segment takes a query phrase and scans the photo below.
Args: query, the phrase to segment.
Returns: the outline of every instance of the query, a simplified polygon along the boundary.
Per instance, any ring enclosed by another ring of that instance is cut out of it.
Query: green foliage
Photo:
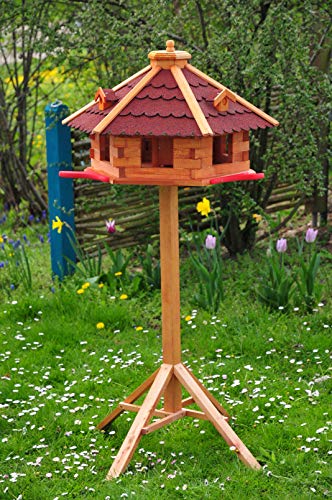
[[[76,258],[75,262],[67,257],[66,258],[71,267],[85,279],[91,279],[99,277],[101,273],[102,267],[102,255],[101,250],[99,245],[97,251],[97,255],[92,255],[85,251],[81,244],[79,242],[75,234],[72,231],[69,235],[67,232],[67,236],[74,251]]]
[[[215,314],[219,310],[221,303],[224,298],[224,292],[222,266],[223,268],[220,241],[218,241],[215,248],[210,250],[203,246],[195,255],[191,254],[190,259],[194,273],[194,275],[198,280],[198,292],[194,294],[193,298],[195,304]]]
[[[291,304],[293,298],[295,304],[311,313],[320,300],[321,296],[321,286],[317,279],[318,272],[321,261],[321,256],[317,249],[311,252],[312,243],[307,243],[306,248],[304,245],[304,239],[300,244],[297,239],[297,253],[293,255],[288,255],[283,252],[279,254],[271,243],[268,252],[266,267],[261,275],[257,293],[261,300],[272,309],[288,310]]]
[[[155,258],[154,254],[154,250],[152,245],[148,245],[144,255],[139,257],[142,268],[143,279],[146,281],[148,288],[160,289],[161,285],[161,277],[160,260]]]
[[[5,274],[0,281],[0,287],[10,296],[11,291],[18,287],[22,286],[26,292],[30,291],[32,288],[32,277],[29,259],[24,243],[19,240],[11,244],[6,241],[3,241],[0,246],[0,266],[2,273],[0,274]]]
[[[270,250],[270,254],[267,258],[268,262],[267,266],[267,270],[262,276],[260,285],[258,289],[258,295],[263,302],[270,307],[276,309],[287,310],[289,306],[291,297],[294,292],[294,279],[289,268],[285,266],[284,258],[284,254],[278,254],[271,246]]]

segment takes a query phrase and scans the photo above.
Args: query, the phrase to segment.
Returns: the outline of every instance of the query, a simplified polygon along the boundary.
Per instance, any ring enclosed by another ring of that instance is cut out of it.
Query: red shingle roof
[[[114,110],[115,115],[108,124],[102,127],[102,134],[134,136],[134,135],[147,136],[177,136],[186,137],[195,136],[199,137],[203,135],[194,110],[190,107],[190,103],[175,79],[170,69],[161,65],[162,69],[154,76],[148,71],[143,73],[129,81],[115,91],[118,102],[106,109],[100,112],[97,102],[88,108],[77,112],[65,120],[70,126],[91,134],[95,128],[110,112]],[[218,135],[252,129],[271,127],[277,124],[277,122],[235,94],[236,102],[228,99],[228,110],[219,112],[214,105],[214,99],[224,87],[197,70],[189,64],[184,64],[181,70],[200,108],[203,117],[214,135]],[[153,76],[135,96],[121,109],[116,107],[128,93],[149,73]],[[116,108],[121,110],[116,114]]]

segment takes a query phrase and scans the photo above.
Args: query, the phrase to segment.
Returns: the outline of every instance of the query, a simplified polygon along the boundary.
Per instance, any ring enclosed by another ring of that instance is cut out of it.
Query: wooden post
[[[178,224],[178,186],[161,186],[159,191],[160,211],[160,247],[161,269],[161,288],[162,310],[162,339],[163,363],[174,365],[181,362],[180,314],[180,290],[179,267],[179,247]],[[176,412],[182,409],[181,401],[182,397],[181,383],[173,376],[165,391],[164,398],[164,407],[165,411]]]
[[[71,273],[73,269],[66,259],[66,257],[75,262],[75,252],[68,238],[69,230],[68,225],[75,233],[74,212],[74,202],[73,179],[63,179],[59,177],[59,170],[72,170],[71,134],[68,126],[62,125],[61,121],[69,112],[68,107],[62,104],[61,101],[57,101],[45,107],[46,140],[47,154],[48,201],[50,232],[51,254],[52,274],[62,279],[66,275]],[[57,217],[66,224],[60,233],[52,229],[52,222]]]

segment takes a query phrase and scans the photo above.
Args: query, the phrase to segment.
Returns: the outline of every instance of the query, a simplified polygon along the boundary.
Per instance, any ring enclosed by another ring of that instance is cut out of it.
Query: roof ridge
[[[64,125],[71,121],[73,119],[80,115],[85,111],[89,109],[94,105],[97,103],[95,102],[97,101],[93,100],[75,112],[71,114],[64,119],[62,120],[62,124]]]
[[[145,73],[151,69],[151,65],[148,65],[122,82],[111,89],[116,92],[118,90],[119,90],[124,86],[132,81],[136,78],[140,76]]]
[[[175,65],[171,66],[170,70],[183,95],[186,102],[189,108],[192,113],[197,125],[199,128],[203,136],[209,136],[214,134],[200,106],[197,101],[195,96],[191,88],[180,67]]]
[[[93,130],[92,133],[102,133],[103,131],[118,115],[132,100],[159,71],[161,68],[157,66],[151,67],[150,71],[124,96],[111,110],[110,113],[101,120]]]
[[[199,76],[212,85],[218,89],[223,90],[228,90],[234,94],[236,98],[236,101],[250,109],[253,112],[270,123],[274,126],[279,125],[279,122],[272,117],[243,98],[237,94],[207,75],[201,71],[197,68],[188,63],[186,66],[186,68],[196,75]]]
[[[146,72],[151,69],[151,65],[149,65],[139,71],[125,80],[111,89],[107,89],[109,90],[113,90],[115,92],[120,89],[128,83],[129,83]],[[91,108],[98,101],[94,100],[93,100],[78,110],[71,114],[62,121],[62,124],[66,124],[81,114],[85,111]],[[98,87],[101,88],[103,87]]]

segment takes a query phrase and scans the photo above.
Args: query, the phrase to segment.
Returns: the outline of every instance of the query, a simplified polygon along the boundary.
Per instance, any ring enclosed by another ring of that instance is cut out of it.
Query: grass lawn
[[[75,276],[60,287],[50,281],[48,246],[36,240],[29,248],[34,284],[29,294],[19,287],[8,295],[2,292],[0,310],[1,441],[0,498],[9,499],[45,500],[66,498],[103,499],[133,498],[138,499],[237,499],[248,498],[285,499],[322,498],[331,496],[330,437],[331,341],[332,312],[330,263],[323,263],[320,273],[323,289],[322,300],[310,315],[299,308],[286,314],[281,311],[271,312],[258,301],[253,292],[260,270],[263,254],[225,262],[225,300],[215,316],[196,307],[192,300],[192,279],[186,262],[183,266],[182,295],[182,335],[183,361],[234,417],[230,425],[263,466],[261,471],[250,470],[242,464],[210,423],[201,420],[183,419],[142,438],[128,469],[120,478],[107,482],[105,477],[134,417],[133,413],[124,412],[106,432],[97,431],[96,425],[126,396],[161,364],[160,292],[129,294],[125,301],[119,298],[126,290],[110,295],[106,287],[89,286],[80,294],[76,294],[84,282]],[[101,321],[104,328],[96,328]]]

